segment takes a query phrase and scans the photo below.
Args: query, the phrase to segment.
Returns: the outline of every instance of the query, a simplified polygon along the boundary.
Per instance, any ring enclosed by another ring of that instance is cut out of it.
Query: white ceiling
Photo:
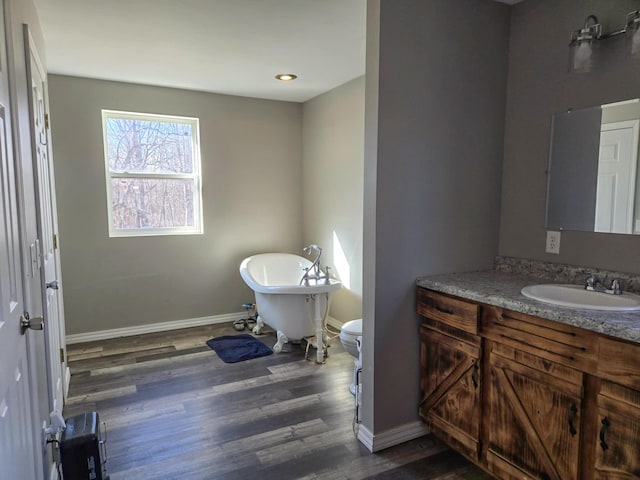
[[[271,99],[303,102],[363,74],[365,69],[366,0],[35,0],[46,42],[47,69],[51,73],[171,87]],[[277,73],[296,73],[299,78],[291,83],[274,80]],[[496,0],[511,4],[521,0]]]
[[[365,73],[365,42],[366,0],[35,0],[46,42],[47,69],[52,73],[173,87],[254,97],[302,102]],[[277,73],[296,73],[299,77],[296,81],[286,83],[273,79]]]

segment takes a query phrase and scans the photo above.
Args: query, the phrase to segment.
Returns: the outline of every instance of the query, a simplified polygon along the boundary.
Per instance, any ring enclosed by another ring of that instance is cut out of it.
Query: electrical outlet
[[[561,231],[547,231],[546,244],[546,253],[560,254],[560,247]]]

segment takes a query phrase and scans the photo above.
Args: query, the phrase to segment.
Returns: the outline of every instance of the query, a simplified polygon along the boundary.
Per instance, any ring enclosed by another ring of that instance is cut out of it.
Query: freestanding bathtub
[[[263,322],[278,332],[278,340],[273,348],[275,352],[280,352],[284,344],[291,340],[297,340],[313,336],[322,339],[324,328],[323,322],[331,293],[341,288],[341,282],[331,278],[327,284],[324,279],[310,280],[308,285],[300,285],[306,268],[311,267],[312,263],[307,259],[298,255],[282,253],[265,253],[252,256],[243,260],[240,266],[240,274],[247,285],[254,291],[259,315],[254,332],[259,334]],[[322,363],[324,354],[322,348],[318,348],[318,361]]]

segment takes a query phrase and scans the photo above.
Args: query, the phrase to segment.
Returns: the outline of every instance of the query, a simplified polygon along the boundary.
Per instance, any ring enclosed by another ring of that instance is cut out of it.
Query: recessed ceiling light
[[[282,81],[286,81],[284,82],[295,80],[297,77],[297,75],[289,73],[285,73],[287,74],[279,74],[275,75],[275,78]]]

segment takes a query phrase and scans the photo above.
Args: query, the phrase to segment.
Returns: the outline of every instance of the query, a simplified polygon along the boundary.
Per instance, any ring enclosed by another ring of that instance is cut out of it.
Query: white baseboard
[[[327,324],[339,331],[344,323],[328,315],[327,320]]]
[[[66,336],[66,343],[71,344],[122,337],[179,329],[198,326],[223,323],[235,321],[246,317],[247,313],[245,311],[233,313],[212,316],[156,323],[136,326],[75,334]]]
[[[357,438],[370,452],[374,452],[373,435],[364,425],[360,424],[358,430]]]
[[[370,432],[364,425],[359,425],[358,436],[358,440],[373,453],[423,436],[431,432],[424,423],[420,421],[415,421],[387,430],[375,435]]]

